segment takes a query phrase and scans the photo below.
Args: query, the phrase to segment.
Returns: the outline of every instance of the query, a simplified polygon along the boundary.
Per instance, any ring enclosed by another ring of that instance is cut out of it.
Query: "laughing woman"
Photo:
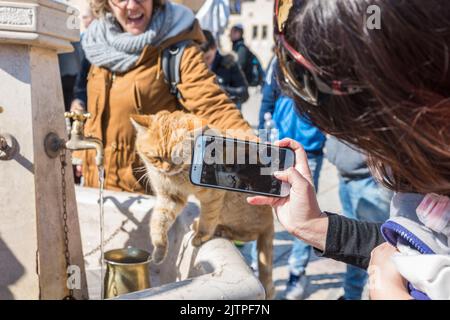
[[[203,54],[198,45],[204,41],[204,35],[191,10],[183,6],[160,0],[91,0],[90,5],[97,18],[86,31],[82,43],[87,58],[93,66],[88,77],[88,110],[92,117],[86,122],[85,135],[102,140],[105,148],[105,162],[106,188],[114,190],[134,192],[146,192],[145,188],[138,182],[139,177],[135,169],[139,162],[134,151],[134,130],[129,120],[131,114],[154,114],[163,110],[174,111],[178,109],[195,114],[221,129],[237,129],[246,130],[250,128],[234,105],[216,83],[215,78],[204,61]],[[177,87],[179,95],[172,94],[165,78],[161,63],[164,50],[182,42],[187,43],[181,59],[179,70],[181,81]],[[86,186],[98,187],[98,175],[93,151],[82,151],[75,156],[83,160],[82,172]]]

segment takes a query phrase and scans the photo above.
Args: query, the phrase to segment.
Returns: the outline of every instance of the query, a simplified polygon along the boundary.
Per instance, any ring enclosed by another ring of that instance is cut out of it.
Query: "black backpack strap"
[[[183,53],[185,49],[191,42],[191,40],[186,40],[177,43],[163,50],[162,57],[162,67],[164,75],[165,80],[169,87],[170,93],[177,98],[177,108],[182,110],[182,106],[180,104],[180,100],[183,98],[181,94],[178,89],[178,85],[181,81],[180,67]]]

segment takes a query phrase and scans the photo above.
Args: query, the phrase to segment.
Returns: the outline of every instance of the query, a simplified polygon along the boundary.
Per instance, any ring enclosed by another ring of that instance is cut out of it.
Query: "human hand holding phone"
[[[285,227],[287,231],[313,245],[319,249],[323,249],[325,245],[324,228],[326,233],[328,225],[327,221],[322,221],[318,227],[323,231],[316,235],[306,234],[317,228],[312,228],[307,225],[327,217],[320,210],[315,191],[312,176],[309,167],[306,153],[301,145],[297,142],[291,139],[284,139],[274,144],[280,147],[286,147],[294,150],[296,157],[295,166],[283,171],[274,173],[276,178],[291,185],[290,196],[283,198],[278,198],[263,196],[249,197],[247,200],[250,205],[268,205],[272,206],[281,224]]]

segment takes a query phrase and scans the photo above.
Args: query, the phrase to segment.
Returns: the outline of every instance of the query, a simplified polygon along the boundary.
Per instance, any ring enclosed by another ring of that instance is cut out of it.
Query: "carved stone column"
[[[61,299],[68,294],[62,210],[62,179],[60,158],[48,158],[44,148],[44,139],[48,133],[53,132],[62,138],[66,138],[63,100],[57,53],[73,51],[70,41],[78,41],[79,31],[72,26],[75,18],[70,16],[71,11],[66,5],[50,0],[0,1],[0,106],[4,109],[0,116],[0,134],[10,134],[16,142],[18,149],[12,160],[0,160],[0,299]],[[76,299],[87,298],[87,290],[77,210],[76,205],[69,151],[67,153],[67,168],[66,173],[69,247],[71,265],[79,266],[80,274],[75,274],[80,285],[74,292]]]

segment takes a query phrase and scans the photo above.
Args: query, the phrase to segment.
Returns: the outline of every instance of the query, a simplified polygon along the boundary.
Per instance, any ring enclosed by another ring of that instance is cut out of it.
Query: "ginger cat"
[[[272,266],[274,229],[272,211],[270,207],[252,207],[246,201],[247,195],[239,193],[197,187],[190,183],[189,175],[191,155],[195,136],[205,129],[206,122],[193,115],[179,111],[171,113],[166,110],[155,115],[146,116],[138,115],[132,116],[131,120],[137,131],[136,148],[138,154],[145,164],[146,172],[156,198],[156,202],[151,219],[151,237],[154,248],[152,255],[153,263],[160,264],[166,256],[168,248],[168,231],[175,220],[187,203],[188,195],[195,195],[201,204],[201,212],[199,218],[194,223],[195,234],[192,242],[194,246],[198,246],[216,236],[227,238],[233,240],[248,241],[257,240],[259,277],[266,291],[266,298],[272,298],[275,292],[272,280]]]

